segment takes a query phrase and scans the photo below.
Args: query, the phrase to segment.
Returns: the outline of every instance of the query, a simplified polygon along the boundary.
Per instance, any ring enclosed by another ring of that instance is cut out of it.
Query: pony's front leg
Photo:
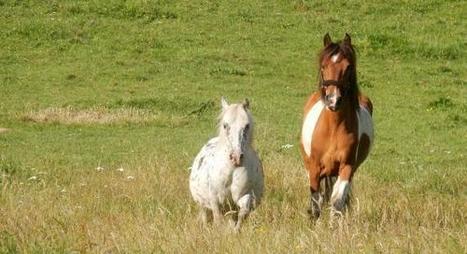
[[[254,198],[251,194],[247,194],[243,196],[237,201],[237,205],[239,206],[238,218],[237,222],[235,226],[235,230],[238,232],[244,219],[246,219],[246,218],[252,209],[253,207],[254,202]]]
[[[349,199],[350,187],[350,179],[352,172],[352,167],[349,165],[347,165],[342,168],[340,172],[337,180],[334,185],[331,197],[331,203],[334,210],[333,212],[337,212],[338,214],[342,213],[342,212],[348,203]]]
[[[321,207],[323,202],[323,198],[319,191],[320,187],[320,179],[319,172],[318,170],[314,171],[313,170],[309,170],[309,174],[310,190],[311,197],[310,202],[310,209],[309,207],[308,212],[314,219],[318,219],[320,215],[321,211]]]

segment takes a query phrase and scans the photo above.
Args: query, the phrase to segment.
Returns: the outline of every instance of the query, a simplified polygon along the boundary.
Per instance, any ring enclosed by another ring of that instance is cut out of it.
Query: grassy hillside
[[[463,1],[386,1],[380,4],[361,1],[199,1],[92,0],[88,1],[38,1],[0,0],[0,252],[151,252],[174,253],[397,252],[467,253],[467,57],[467,4]],[[325,32],[339,40],[348,31],[358,51],[358,77],[361,90],[373,100],[375,111],[376,142],[367,162],[358,170],[353,187],[353,210],[345,218],[331,223],[327,212],[317,223],[311,223],[306,212],[309,196],[306,175],[297,149],[304,101],[316,87],[317,57]],[[233,102],[249,97],[256,123],[255,145],[263,161],[266,177],[266,195],[262,204],[250,217],[239,235],[226,228],[204,228],[197,223],[197,210],[188,190],[189,168],[194,157],[204,143],[214,134],[222,94]],[[291,149],[280,148],[285,144],[294,144]]]

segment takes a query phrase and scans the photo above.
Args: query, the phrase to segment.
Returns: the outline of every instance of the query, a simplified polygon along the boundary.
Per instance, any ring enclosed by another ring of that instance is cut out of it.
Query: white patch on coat
[[[360,105],[360,110],[357,110],[358,126],[358,144],[356,152],[356,157],[358,157],[358,153],[360,141],[363,134],[366,134],[369,138],[369,149],[367,150],[370,150],[374,137],[374,133],[372,117],[368,111],[364,106]]]
[[[310,156],[311,152],[311,147],[313,134],[320,115],[325,105],[322,101],[323,100],[318,100],[312,107],[307,114],[304,121],[302,128],[302,132],[301,139],[304,150],[307,156]]]

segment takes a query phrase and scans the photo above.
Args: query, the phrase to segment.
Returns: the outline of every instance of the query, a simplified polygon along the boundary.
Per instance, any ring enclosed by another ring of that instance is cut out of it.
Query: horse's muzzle
[[[233,164],[233,165],[237,167],[242,165],[243,164],[243,160],[244,156],[243,153],[231,153],[230,155],[230,159]]]
[[[342,97],[339,97],[326,95],[325,99],[325,103],[328,109],[334,112],[339,110],[342,103]]]

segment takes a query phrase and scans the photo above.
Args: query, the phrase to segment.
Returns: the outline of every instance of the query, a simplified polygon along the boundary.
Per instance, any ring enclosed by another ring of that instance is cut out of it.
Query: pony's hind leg
[[[211,221],[212,221],[212,214],[211,210],[205,207],[200,207],[199,216],[200,219],[203,224],[206,225]]]
[[[220,207],[218,203],[216,202],[211,202],[211,206],[213,219],[214,224],[218,225],[221,224],[221,223],[223,219],[223,215],[220,209]]]
[[[325,176],[321,181],[320,187],[321,187],[320,191],[323,195],[324,201],[325,203],[330,201],[334,183],[336,182],[337,177],[333,176]]]

